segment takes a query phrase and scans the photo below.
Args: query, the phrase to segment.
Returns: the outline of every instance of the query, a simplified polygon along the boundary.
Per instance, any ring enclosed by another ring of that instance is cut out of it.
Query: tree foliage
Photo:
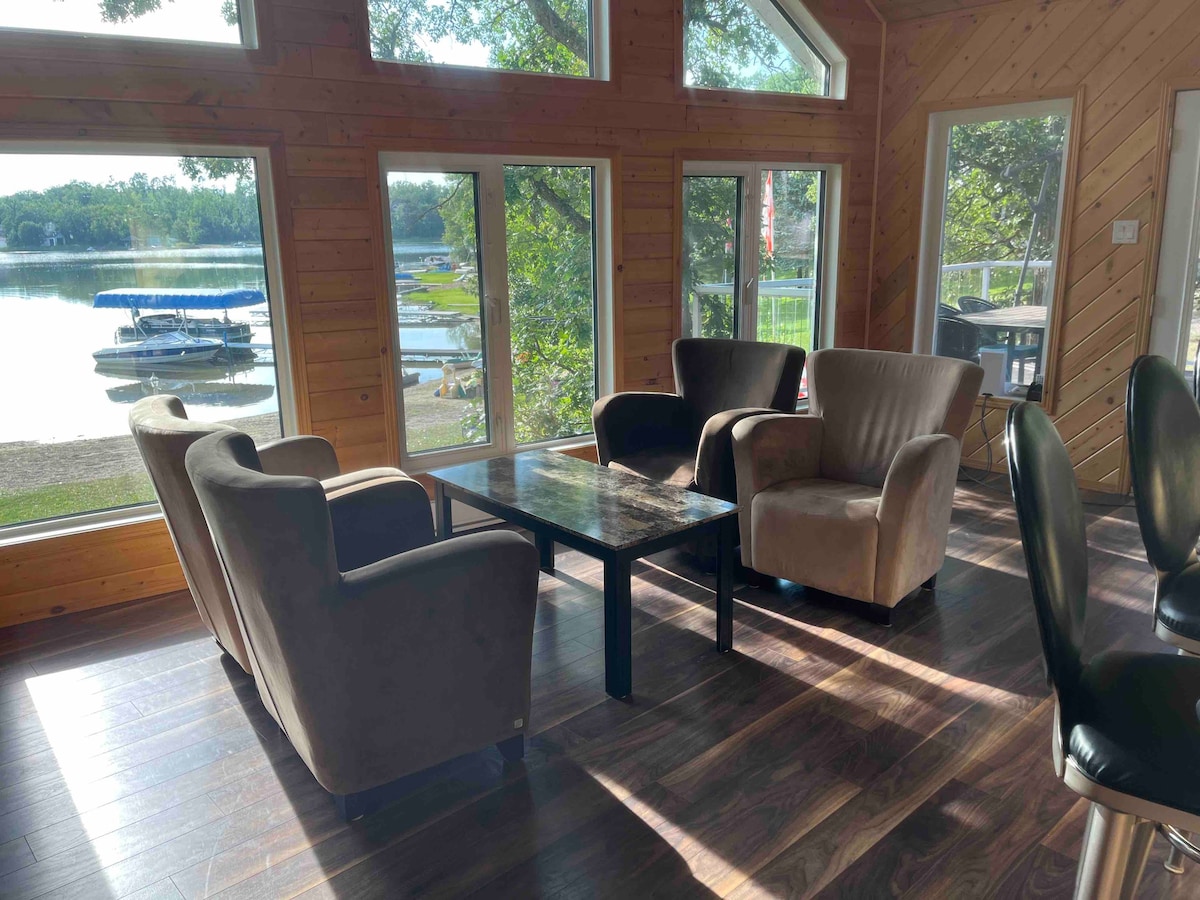
[[[1031,260],[1049,260],[1057,231],[1066,120],[1063,116],[1051,115],[954,126],[951,130],[948,157],[942,264],[1022,259],[1031,241]],[[966,278],[952,279],[949,272],[943,292],[951,295],[968,290]],[[1010,286],[1001,287],[991,299],[1006,303],[1014,302],[1015,278]],[[1026,291],[1032,282],[1026,279]]]
[[[41,191],[25,191],[0,198],[0,227],[6,235],[16,236],[18,246],[40,246],[47,227],[63,236],[68,246],[122,249],[141,245],[215,245],[260,241],[261,233],[257,193],[252,182],[240,182],[233,192],[201,186],[180,187],[173,178],[151,178],[139,173],[126,181],[111,181],[101,186],[75,181]],[[25,225],[37,228],[37,244],[27,244],[24,239],[33,233]]]

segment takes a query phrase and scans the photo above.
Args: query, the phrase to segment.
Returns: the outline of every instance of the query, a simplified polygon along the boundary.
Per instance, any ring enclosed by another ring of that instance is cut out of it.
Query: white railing
[[[989,300],[991,277],[992,268],[1018,268],[1026,264],[1020,260],[996,260],[943,265],[940,270],[944,273],[950,272],[982,270],[982,284],[980,296],[985,301]],[[1029,260],[1028,269],[1050,269],[1053,264],[1051,260]]]

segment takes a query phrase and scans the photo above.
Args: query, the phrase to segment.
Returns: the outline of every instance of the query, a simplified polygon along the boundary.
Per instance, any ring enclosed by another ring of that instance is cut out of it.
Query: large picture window
[[[591,432],[590,409],[599,392],[609,389],[607,315],[610,264],[607,161],[596,160],[447,157],[431,158],[389,153],[383,159],[394,277],[404,457],[419,469],[428,456],[483,456],[524,446],[574,440]]]
[[[683,200],[682,332],[685,336],[739,338],[791,344],[809,351],[832,344],[833,250],[839,174],[836,167],[816,168],[740,163],[688,163],[684,169]]]
[[[164,3],[157,0],[39,0],[25,3],[11,2],[0,4],[0,29],[37,30],[111,36],[122,36],[177,41],[256,46],[252,0],[172,0]]]
[[[386,61],[474,67],[543,74],[607,78],[605,0],[403,0],[367,0],[371,48],[374,58]]]
[[[1056,278],[1071,108],[1071,100],[1057,100],[1001,107],[934,113],[930,119],[920,276],[917,350],[979,362],[986,370],[984,391],[997,395],[1041,399]]]
[[[0,531],[26,523],[152,503],[154,493],[129,433],[127,419],[132,403],[154,393],[179,395],[193,419],[228,422],[262,440],[282,435],[280,386],[276,366],[280,316],[273,316],[274,242],[264,243],[260,159],[252,150],[225,155],[138,155],[131,153],[24,153],[0,146],[0,331],[5,343],[0,370]]]

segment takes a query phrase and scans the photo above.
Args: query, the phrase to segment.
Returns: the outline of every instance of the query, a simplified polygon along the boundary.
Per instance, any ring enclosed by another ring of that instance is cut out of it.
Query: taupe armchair
[[[143,398],[130,410],[130,429],[149,474],[185,576],[201,618],[219,645],[249,673],[251,664],[206,523],[185,469],[185,452],[197,439],[216,432],[234,433],[230,426],[189,420],[181,400],[168,394]],[[302,475],[321,480],[335,511],[334,523],[340,538],[344,567],[350,568],[434,541],[431,507],[424,487],[397,469],[377,468],[342,475],[335,452],[327,440],[314,436],[295,436],[274,441],[257,448],[264,470],[273,474]],[[357,515],[363,508],[374,511],[371,517]],[[371,528],[362,526],[370,518]]]
[[[677,394],[649,392],[624,392],[603,397],[594,404],[592,414],[600,464],[658,481],[678,485],[731,501],[737,497],[730,435],[735,423],[751,415],[794,411],[806,353],[798,347],[771,343],[716,339],[689,338],[676,340],[671,348]]]
[[[538,578],[538,552],[524,537],[505,531],[464,536],[422,547],[348,570],[341,564],[335,505],[313,477],[265,475],[251,437],[238,432],[206,435],[187,450],[186,467],[211,530],[248,647],[261,699],[323,788],[336,795],[345,818],[361,816],[370,800],[363,793],[448,759],[497,743],[506,758],[520,757],[529,713],[532,637]]]
[[[876,605],[879,619],[889,620],[891,607],[924,583],[932,585],[944,559],[962,438],[982,381],[983,369],[969,362],[941,357],[864,350],[832,349],[814,352],[808,359],[809,414],[801,416],[761,416],[740,421],[733,429],[743,564],[757,572]]]

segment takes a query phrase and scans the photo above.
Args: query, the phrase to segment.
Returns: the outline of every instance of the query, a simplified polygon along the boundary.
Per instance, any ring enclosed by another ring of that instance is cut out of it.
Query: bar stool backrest
[[[1022,401],[1010,407],[1007,423],[1008,462],[1012,489],[1049,682],[1057,694],[1064,722],[1072,721],[1080,672],[1088,589],[1087,546],[1083,512],[1073,468],[1061,438],[1040,405]]]
[[[1160,573],[1175,574],[1196,559],[1196,545],[1200,535],[1200,410],[1184,377],[1171,362],[1161,356],[1143,355],[1134,362],[1130,376],[1127,395],[1127,435],[1131,460],[1132,484],[1142,538],[1150,562]]]

